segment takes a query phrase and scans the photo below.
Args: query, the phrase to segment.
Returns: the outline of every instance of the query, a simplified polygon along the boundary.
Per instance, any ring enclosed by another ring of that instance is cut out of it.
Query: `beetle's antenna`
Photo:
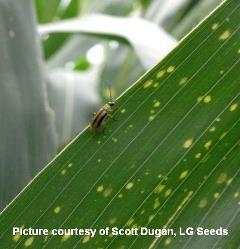
[[[109,90],[110,101],[113,101],[112,96],[111,88],[109,87],[108,86]]]

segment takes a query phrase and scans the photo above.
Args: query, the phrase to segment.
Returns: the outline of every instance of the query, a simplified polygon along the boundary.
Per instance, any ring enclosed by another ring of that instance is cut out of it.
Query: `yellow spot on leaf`
[[[60,213],[61,209],[61,208],[62,207],[58,206],[54,208],[53,212],[56,214]]]
[[[203,96],[199,96],[197,99],[197,102],[201,102],[203,98]]]
[[[134,221],[134,220],[131,216],[131,219],[130,217],[126,224],[126,226],[130,226]]]
[[[118,139],[114,137],[112,137],[112,141],[115,143],[119,142],[118,141]]]
[[[201,208],[203,208],[207,206],[207,199],[205,198],[203,198],[199,203],[198,207]]]
[[[153,84],[153,80],[149,80],[145,82],[143,86],[143,88],[148,88],[149,87]]]
[[[219,40],[226,40],[228,37],[229,39],[230,33],[231,35],[230,31],[231,30],[227,30],[225,31],[219,36]]]
[[[126,111],[125,107],[124,109],[121,110],[121,113],[125,113]]]
[[[227,174],[225,173],[221,173],[218,178],[217,181],[218,184],[224,184],[222,183],[226,182],[227,178]]]
[[[32,237],[27,238],[24,244],[25,247],[28,247],[32,245],[34,239],[33,235]]]
[[[116,223],[117,219],[116,217],[112,217],[109,221],[109,225],[110,223],[111,225],[115,223]]]
[[[90,239],[90,235],[86,235],[88,236],[84,236],[82,242],[83,244],[88,242]]]
[[[68,170],[64,169],[61,171],[61,175],[65,175],[67,171]]]
[[[101,185],[97,187],[97,192],[102,192],[104,190],[104,186],[102,185]]]
[[[168,191],[167,189],[164,195],[166,196],[164,197],[166,197],[170,195],[172,191],[169,187]]]
[[[134,183],[133,182],[129,182],[126,186],[125,188],[128,190],[131,189],[134,185]]]
[[[190,147],[191,146],[193,142],[193,138],[189,138],[191,139],[188,139],[184,142],[183,147],[183,148],[187,148],[186,149]]]
[[[186,177],[188,173],[188,170],[183,171],[180,175],[179,178],[180,179],[182,179]]]
[[[156,88],[160,85],[159,84],[157,81],[156,83],[154,83],[153,87]]]
[[[158,72],[156,77],[159,79],[160,78],[164,76],[165,72],[165,70],[160,70],[162,71]]]
[[[155,112],[155,110],[150,110],[150,114],[154,114]]]
[[[213,195],[215,199],[218,199],[220,195],[217,191],[216,193],[213,194],[215,195]]]
[[[103,195],[105,198],[110,196],[112,192],[112,188],[108,188],[104,190]]]
[[[123,245],[121,245],[116,248],[117,249],[125,249],[127,248]]]
[[[157,197],[154,201],[153,209],[157,209],[160,205],[159,197],[158,199]]]
[[[212,99],[210,95],[208,95],[204,97],[203,100],[204,103],[208,103],[211,102]]]
[[[201,157],[201,153],[197,153],[195,156],[196,159],[199,159]]]
[[[118,198],[122,199],[120,198],[123,198],[123,194],[120,194],[119,193]]]
[[[187,83],[188,78],[186,77],[184,77],[180,79],[179,84],[181,86]]]
[[[167,68],[167,72],[170,73],[174,71],[175,69],[175,67],[174,66],[170,66]]]
[[[207,141],[204,145],[204,148],[208,150],[212,144],[212,141],[211,140]]]
[[[133,228],[138,228],[138,230],[140,226],[138,224],[134,224],[130,227]]]
[[[224,70],[220,70],[220,72],[218,72],[222,75],[224,72]]]
[[[229,178],[231,179],[228,179],[226,183],[228,186],[232,183],[233,179],[234,178]]]
[[[64,236],[63,234],[61,241],[63,242],[67,241],[70,237],[70,235],[65,234]]]
[[[100,158],[96,161],[99,163],[103,160]]]
[[[214,126],[209,129],[210,132],[214,132],[216,129],[216,127]]]
[[[163,227],[164,228],[170,227],[169,226],[174,219],[179,214],[180,210],[182,210],[186,202],[189,200],[193,193],[193,191],[191,190],[182,201],[177,208],[173,213],[170,218],[169,218],[167,222]]]
[[[12,239],[15,243],[16,242],[20,239],[21,236],[20,233],[16,233],[13,237]]]
[[[233,198],[237,198],[239,196],[239,192],[235,192],[233,196],[235,197]]]
[[[213,29],[211,30],[215,30],[219,27],[219,23],[214,23],[211,28]]]
[[[145,212],[144,208],[140,213],[140,215],[143,215]]]
[[[172,239],[173,238],[169,237],[164,241],[165,246],[171,245],[170,244],[172,241]]]
[[[234,104],[232,104],[229,109],[230,112],[232,112],[236,110],[238,106],[238,104],[236,103]]]
[[[219,139],[220,140],[222,140],[227,134],[227,132],[225,132],[222,134],[221,135]]]
[[[153,106],[155,108],[159,107],[160,106],[160,102],[158,101],[156,101]]]
[[[151,122],[153,119],[154,121],[155,115],[150,115],[148,118],[149,121]]]
[[[158,194],[162,192],[165,187],[165,185],[160,185],[156,187],[154,191],[154,193]]]
[[[154,219],[154,215],[150,215],[148,218],[148,222],[150,222]]]

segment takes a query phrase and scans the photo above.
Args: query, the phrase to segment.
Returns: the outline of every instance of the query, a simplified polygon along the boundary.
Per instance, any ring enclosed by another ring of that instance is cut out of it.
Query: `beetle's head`
[[[112,107],[116,104],[112,101],[111,101],[107,103],[109,104],[108,105],[111,107]]]

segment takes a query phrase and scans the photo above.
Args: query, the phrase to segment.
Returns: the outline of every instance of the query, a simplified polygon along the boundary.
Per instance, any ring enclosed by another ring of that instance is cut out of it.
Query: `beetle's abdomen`
[[[100,128],[104,121],[107,117],[107,113],[108,114],[105,108],[101,108],[96,114],[93,118],[91,123],[90,125],[92,129],[96,129]]]

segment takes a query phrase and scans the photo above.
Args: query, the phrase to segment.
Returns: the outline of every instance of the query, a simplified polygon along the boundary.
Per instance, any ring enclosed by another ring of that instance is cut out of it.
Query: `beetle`
[[[91,126],[92,131],[96,132],[98,130],[103,127],[108,117],[110,117],[114,119],[115,120],[110,114],[113,110],[113,105],[114,107],[115,103],[112,99],[112,97],[110,89],[109,88],[110,96],[110,101],[101,107],[97,112],[93,114],[93,117],[90,123],[90,128]]]

